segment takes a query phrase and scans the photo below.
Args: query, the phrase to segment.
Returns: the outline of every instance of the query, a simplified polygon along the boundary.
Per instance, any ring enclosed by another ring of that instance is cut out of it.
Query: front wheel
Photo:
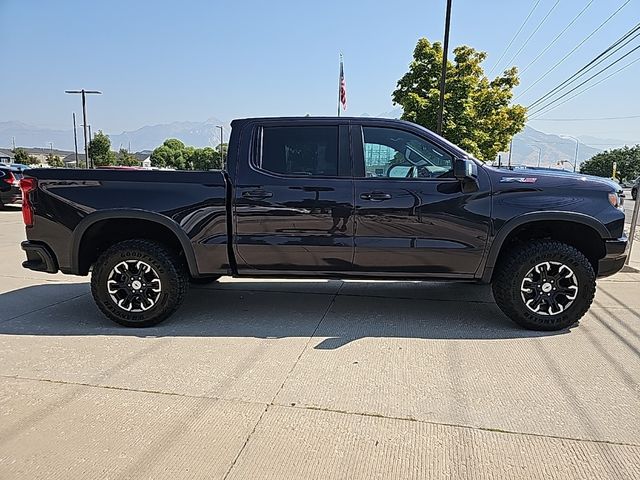
[[[548,240],[535,240],[507,251],[499,261],[492,286],[495,300],[500,309],[516,323],[528,329],[548,331],[559,330],[570,327],[582,318],[589,308],[594,298],[596,285],[594,269],[588,259],[576,248],[558,241]]]
[[[93,268],[91,282],[92,294],[97,305],[106,316],[115,322],[128,327],[148,327],[158,324],[170,316],[181,305],[188,286],[187,276],[182,264],[174,253],[158,243],[146,240],[126,240],[113,245],[100,256]]]

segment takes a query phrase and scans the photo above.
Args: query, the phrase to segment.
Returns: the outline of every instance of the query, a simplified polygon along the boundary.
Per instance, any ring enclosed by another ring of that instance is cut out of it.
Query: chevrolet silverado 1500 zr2
[[[627,252],[621,189],[611,181],[581,175],[539,170],[504,170],[487,166],[450,142],[415,124],[397,120],[366,118],[258,118],[233,121],[225,169],[206,171],[163,171],[35,169],[26,171],[21,184],[27,241],[21,243],[28,259],[22,265],[32,270],[91,276],[91,291],[100,310],[113,321],[129,327],[154,326],[168,317],[181,305],[189,284],[214,281],[221,275],[243,276],[439,280],[490,283],[498,308],[519,325],[529,329],[554,330],[570,327],[585,314],[593,300],[597,277],[609,276],[622,268]]]

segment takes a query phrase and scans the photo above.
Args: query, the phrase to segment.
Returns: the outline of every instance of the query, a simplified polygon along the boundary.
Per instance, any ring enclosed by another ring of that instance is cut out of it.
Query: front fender
[[[494,234],[490,240],[490,245],[483,266],[482,263],[478,269],[481,283],[486,283],[490,282],[500,251],[505,241],[514,230],[526,224],[541,221],[566,221],[581,224],[593,228],[600,236],[603,240],[609,237],[609,232],[605,225],[595,218],[585,214],[573,212],[559,211],[545,211],[543,212],[533,212],[520,215],[511,219],[501,226]]]

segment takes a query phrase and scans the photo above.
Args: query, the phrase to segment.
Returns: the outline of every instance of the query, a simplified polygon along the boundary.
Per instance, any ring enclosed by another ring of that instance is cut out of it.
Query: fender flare
[[[190,274],[197,275],[198,271],[195,253],[190,240],[186,234],[175,221],[161,214],[144,210],[126,209],[111,209],[109,210],[102,210],[88,215],[83,218],[74,229],[70,250],[71,267],[73,272],[79,273],[79,258],[80,248],[84,235],[89,228],[100,221],[118,219],[133,219],[150,221],[161,225],[169,229],[177,238],[184,252]]]
[[[599,221],[593,217],[581,213],[561,211],[545,211],[543,212],[533,212],[520,215],[509,220],[497,231],[489,247],[484,265],[480,267],[479,271],[482,272],[481,283],[487,283],[490,281],[498,256],[506,238],[516,229],[526,224],[541,221],[564,221],[576,223],[584,225],[593,229],[599,234],[602,239],[608,238],[610,234],[606,227]]]

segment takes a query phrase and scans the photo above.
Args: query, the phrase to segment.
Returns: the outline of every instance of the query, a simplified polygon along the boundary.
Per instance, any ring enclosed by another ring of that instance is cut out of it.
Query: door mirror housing
[[[478,175],[478,168],[476,163],[470,159],[458,158],[454,160],[454,175],[460,182],[462,192],[467,193],[471,193],[476,191],[479,189],[479,185],[477,177]]]
[[[454,162],[454,175],[456,179],[463,180],[475,180],[477,177],[477,165],[471,159],[456,158]]]

